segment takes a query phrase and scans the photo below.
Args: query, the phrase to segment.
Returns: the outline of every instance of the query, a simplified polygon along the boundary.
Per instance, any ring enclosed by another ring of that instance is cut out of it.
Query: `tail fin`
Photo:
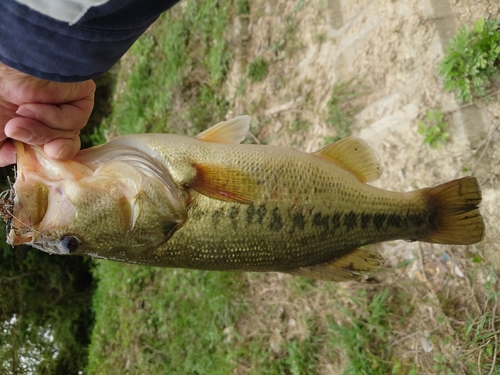
[[[458,180],[451,181],[435,187],[426,189],[423,193],[427,198],[431,212],[429,219],[430,224],[429,233],[423,238],[418,240],[427,242],[445,244],[459,244],[464,245],[473,244],[481,241],[484,235],[485,227],[483,219],[478,209],[481,199],[481,193],[476,177],[466,177]]]

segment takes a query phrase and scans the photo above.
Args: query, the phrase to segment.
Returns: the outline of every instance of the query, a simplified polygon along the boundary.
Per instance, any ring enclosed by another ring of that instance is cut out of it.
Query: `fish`
[[[74,159],[66,162],[49,159],[40,147],[16,142],[17,165],[15,183],[4,193],[1,214],[7,222],[7,242],[13,246],[25,244],[52,254],[79,255],[149,266],[169,267],[218,271],[280,272],[327,281],[362,280],[383,267],[384,260],[381,255],[366,245],[393,240],[419,241],[452,245],[471,245],[483,240],[485,227],[480,211],[481,193],[476,178],[470,176],[410,192],[393,192],[369,185],[382,175],[382,169],[369,145],[359,138],[347,137],[310,154],[293,148],[242,143],[249,128],[250,117],[245,115],[218,123],[194,137],[170,134],[140,134],[119,136],[104,144],[80,151]]]

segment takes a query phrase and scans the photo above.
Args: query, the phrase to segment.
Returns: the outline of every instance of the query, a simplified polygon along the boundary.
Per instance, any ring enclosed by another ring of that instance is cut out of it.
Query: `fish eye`
[[[61,237],[59,243],[59,247],[66,252],[70,254],[76,251],[80,247],[81,243],[81,241],[76,237],[74,236],[66,235]]]

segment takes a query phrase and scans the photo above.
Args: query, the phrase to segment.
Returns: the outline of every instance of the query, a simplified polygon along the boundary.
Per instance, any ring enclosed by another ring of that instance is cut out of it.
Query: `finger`
[[[77,137],[70,139],[61,139],[63,138],[56,139],[44,145],[44,151],[47,156],[54,159],[63,160],[69,160],[75,157],[81,146],[80,139],[77,135]]]
[[[48,143],[56,139],[62,138],[63,139],[69,139],[78,138],[79,134],[79,130],[67,130],[55,129],[35,120],[22,117],[16,117],[8,122],[5,127],[5,133],[7,137],[26,143],[33,145],[40,145]]]
[[[16,162],[16,156],[14,146],[10,141],[4,141],[0,146],[0,167],[4,167],[11,164],[15,164]]]
[[[92,110],[93,102],[82,100],[77,107],[74,103],[58,105],[32,103],[20,105],[16,112],[17,114],[27,118],[33,119],[55,129],[59,129],[72,130],[77,129],[79,130],[85,126]]]
[[[42,94],[35,93],[40,99],[31,101],[33,102],[44,103],[75,103],[74,105],[78,107],[81,105],[85,105],[84,102],[89,101],[93,105],[96,86],[93,80],[88,80],[88,81],[69,83],[65,83],[49,81],[45,87],[46,91]]]
[[[19,104],[26,103],[46,103],[50,104],[69,103],[79,101],[83,99],[87,100],[94,101],[94,95],[96,87],[95,83],[91,80],[73,83],[66,83],[43,80],[24,75],[20,76],[21,83],[12,83],[10,88],[13,101]]]
[[[5,123],[0,123],[0,148],[3,144],[3,141],[4,143],[7,139],[8,138],[4,131],[7,120]]]

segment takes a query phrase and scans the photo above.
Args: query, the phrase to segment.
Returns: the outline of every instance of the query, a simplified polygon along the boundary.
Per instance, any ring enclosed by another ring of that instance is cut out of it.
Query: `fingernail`
[[[69,147],[67,146],[63,146],[63,147],[55,157],[55,159],[63,159],[69,155],[70,151]]]
[[[7,135],[11,138],[24,142],[30,142],[34,136],[34,134],[30,131],[29,130],[24,128],[19,127],[14,129]]]
[[[17,114],[21,116],[29,118],[36,119],[38,118],[37,114],[28,108],[26,107],[19,107],[15,114]]]

